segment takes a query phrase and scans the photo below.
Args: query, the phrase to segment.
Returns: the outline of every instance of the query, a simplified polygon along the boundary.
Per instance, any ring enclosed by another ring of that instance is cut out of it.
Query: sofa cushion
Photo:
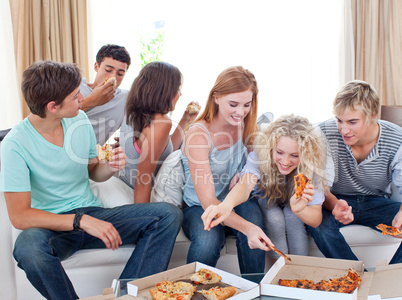
[[[176,150],[169,155],[164,161],[157,174],[151,194],[151,202],[167,202],[172,204],[181,208],[183,204],[183,190],[185,179],[184,172],[181,159],[181,150]]]

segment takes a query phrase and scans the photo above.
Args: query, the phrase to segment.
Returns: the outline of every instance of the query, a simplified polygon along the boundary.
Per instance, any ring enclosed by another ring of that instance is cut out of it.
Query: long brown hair
[[[182,80],[182,75],[178,68],[166,62],[151,62],[144,67],[134,81],[128,95],[125,110],[126,112],[127,124],[132,126],[137,134],[141,133],[144,128],[150,125],[156,114],[166,114],[173,109],[172,105],[172,101],[178,93]]]
[[[220,73],[214,85],[211,90],[204,110],[196,121],[204,120],[209,124],[218,113],[219,106],[214,101],[215,97],[219,97],[234,93],[237,93],[249,90],[253,93],[250,111],[245,118],[244,122],[243,143],[248,146],[252,145],[254,137],[254,134],[257,130],[257,126],[256,121],[257,117],[258,95],[258,89],[255,77],[250,71],[240,66],[234,66],[226,69]]]

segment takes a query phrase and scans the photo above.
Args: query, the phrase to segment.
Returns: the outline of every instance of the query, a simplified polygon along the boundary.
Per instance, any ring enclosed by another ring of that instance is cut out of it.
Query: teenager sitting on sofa
[[[19,267],[24,270],[31,284],[47,299],[79,299],[60,261],[67,258],[80,249],[97,248],[115,249],[124,244],[137,244],[122,273],[120,278],[135,278],[147,276],[162,271],[167,268],[176,237],[182,221],[182,213],[177,207],[166,203],[154,203],[143,205],[127,205],[114,208],[102,208],[102,204],[92,193],[89,186],[89,178],[98,181],[106,180],[126,165],[126,157],[122,148],[114,148],[112,160],[100,162],[97,157],[96,148],[97,141],[92,127],[85,113],[79,110],[84,99],[79,90],[81,79],[80,71],[75,65],[59,63],[51,61],[40,61],[30,66],[23,74],[22,93],[32,113],[12,129],[2,142],[1,157],[0,190],[4,192],[8,213],[12,224],[15,228],[23,230],[17,237],[13,253]]]
[[[304,224],[316,227],[322,222],[322,204],[324,200],[324,153],[322,144],[313,127],[306,118],[293,115],[284,115],[268,125],[256,139],[253,146],[254,150],[248,155],[247,162],[242,171],[240,179],[222,203],[217,206],[213,205],[207,208],[202,218],[206,230],[210,230],[226,219],[234,207],[256,197],[265,216],[265,222],[267,235],[278,249],[284,253],[308,256],[309,252],[309,245],[307,231]],[[294,177],[300,172],[311,179],[311,183],[307,185],[301,197],[296,200]],[[276,252],[270,250],[269,255],[274,259],[280,258]],[[266,250],[266,244],[261,249]]]
[[[258,127],[256,123],[258,92],[256,79],[251,72],[241,67],[232,67],[223,71],[218,77],[210,92],[204,112],[186,133],[184,143],[182,147],[182,161],[184,169],[185,181],[183,197],[186,206],[183,211],[183,231],[191,243],[187,257],[187,263],[198,261],[212,266],[216,265],[227,234],[234,234],[237,240],[238,258],[241,273],[247,273],[264,272],[265,264],[265,252],[257,248],[262,242],[258,239],[264,237],[263,228],[263,216],[256,200],[249,201],[235,208],[225,222],[226,226],[218,225],[210,231],[205,231],[201,218],[205,208],[212,204],[217,204],[225,198],[229,191],[230,181],[234,175],[241,171],[247,152],[247,146],[251,146],[253,135]],[[259,226],[253,227],[249,226],[250,222]],[[249,245],[247,240],[256,242]]]
[[[174,110],[177,102],[181,96],[182,75],[178,68],[166,62],[152,62],[145,65],[134,81],[127,98],[126,109],[126,117],[120,129],[120,143],[129,159],[125,168],[119,174],[119,178],[134,189],[134,203],[141,203],[150,202],[152,184],[153,180],[165,158],[173,151],[179,149],[184,136],[184,130],[197,118],[198,112],[189,113],[186,109],[176,129],[171,136],[169,135],[173,122],[167,114]],[[192,101],[191,104],[199,105]]]
[[[339,229],[350,224],[359,224],[375,229],[378,224],[382,223],[402,229],[402,210],[400,202],[390,199],[392,181],[402,195],[402,128],[390,122],[379,120],[380,101],[377,93],[371,85],[362,81],[350,81],[337,94],[333,103],[335,118],[318,124],[327,142],[328,152],[333,163],[328,165],[328,173],[332,173],[335,178],[333,184],[326,192],[326,199],[324,203],[323,218],[321,225],[315,228],[307,227],[321,252],[328,258],[333,258],[358,260],[345,240]],[[402,263],[402,244],[389,263]],[[402,238],[402,234],[397,237]]]

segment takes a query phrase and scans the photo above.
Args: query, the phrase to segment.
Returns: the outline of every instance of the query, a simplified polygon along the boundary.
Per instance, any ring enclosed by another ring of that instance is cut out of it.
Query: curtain
[[[94,59],[98,49],[105,43],[115,43],[126,47],[132,57],[132,63],[120,87],[129,89],[141,66],[142,37],[151,38],[158,29],[164,31],[164,51],[161,59],[178,67],[183,75],[182,95],[172,116],[174,124],[179,121],[189,101],[197,101],[204,107],[209,91],[219,73],[227,67],[241,65],[255,74],[258,83],[260,93],[258,109],[258,115],[268,111],[273,113],[275,118],[283,114],[292,113],[308,117],[311,122],[318,122],[332,117],[332,102],[337,92],[344,83],[354,78],[354,55],[350,0],[289,0],[285,1],[271,0],[206,0],[202,1],[168,0],[88,0],[89,57]],[[99,19],[108,19],[110,22],[99,22]],[[128,33],[120,28],[130,28]]]
[[[88,61],[87,28],[87,17],[86,0],[9,0],[13,26],[15,55],[19,83],[24,70],[35,61],[49,59],[62,62],[77,63],[83,71],[83,76],[87,75],[89,70]],[[29,111],[24,101],[22,104],[24,117],[28,115]]]
[[[375,87],[379,93],[382,105],[402,105],[402,63],[402,36],[400,20],[402,3],[397,0],[352,0],[352,8],[355,42],[355,54],[356,60],[355,69],[356,79],[367,81]]]
[[[0,64],[4,71],[0,81],[0,88],[2,92],[2,96],[0,98],[0,130],[10,128],[17,124],[22,118],[20,97],[18,91],[17,76],[15,60],[13,43],[12,24],[10,14],[10,7],[8,1],[0,1],[0,9],[1,23],[2,25],[0,29],[0,47],[1,51],[0,60]]]

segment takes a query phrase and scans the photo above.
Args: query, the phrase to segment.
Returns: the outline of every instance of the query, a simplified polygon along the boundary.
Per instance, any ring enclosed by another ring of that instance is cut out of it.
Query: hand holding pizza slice
[[[303,192],[306,187],[307,184],[310,183],[310,179],[309,179],[302,173],[297,174],[299,175],[294,176],[295,183],[295,187],[296,199],[298,199],[302,196]]]

